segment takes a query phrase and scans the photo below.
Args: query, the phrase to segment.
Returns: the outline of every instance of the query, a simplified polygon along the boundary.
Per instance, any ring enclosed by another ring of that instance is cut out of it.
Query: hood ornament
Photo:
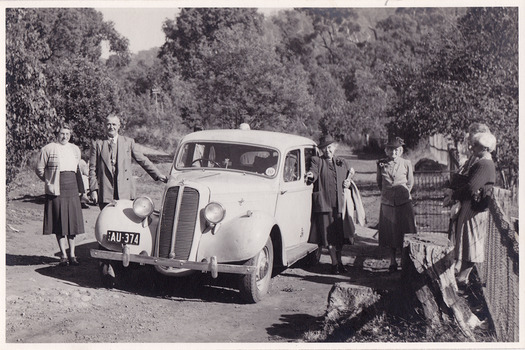
[[[183,178],[179,183],[180,186],[184,186],[185,185],[185,181]]]
[[[238,201],[240,206],[242,206],[245,201],[242,197],[240,201]]]

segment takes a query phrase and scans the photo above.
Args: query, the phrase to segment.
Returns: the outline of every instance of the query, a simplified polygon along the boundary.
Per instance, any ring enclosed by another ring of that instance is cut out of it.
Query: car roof
[[[286,133],[256,130],[222,129],[215,130],[207,130],[195,132],[187,135],[182,139],[182,142],[197,141],[222,141],[239,143],[256,144],[281,149],[287,149],[294,146],[311,145],[317,145],[314,141],[305,137]]]

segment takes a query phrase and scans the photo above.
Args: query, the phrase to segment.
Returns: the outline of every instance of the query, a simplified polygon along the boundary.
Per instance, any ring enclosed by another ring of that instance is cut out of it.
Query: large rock
[[[381,298],[381,294],[377,291],[368,287],[358,286],[345,282],[341,282],[333,285],[328,297],[328,304],[324,324],[324,332],[327,336],[333,333],[343,322],[348,323],[355,319],[359,318],[366,314],[367,318],[371,314],[375,314],[380,311],[377,310],[378,304]]]

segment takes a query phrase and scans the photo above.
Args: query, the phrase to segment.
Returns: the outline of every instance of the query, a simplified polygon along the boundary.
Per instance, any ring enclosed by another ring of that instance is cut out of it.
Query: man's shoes
[[[388,269],[390,273],[397,271],[398,267],[397,263],[395,264],[391,264]]]
[[[69,260],[69,264],[73,266],[79,266],[80,264],[77,259],[76,257],[70,257]]]
[[[81,208],[84,209],[89,209],[88,203],[89,201],[90,200],[86,197],[88,196],[83,195],[81,197],[80,195]]]
[[[335,264],[337,265],[331,265],[331,273],[335,275],[337,275],[341,274],[341,272],[339,266],[339,265]]]
[[[337,265],[340,273],[347,273],[348,271],[348,269],[341,263],[340,263]]]
[[[60,257],[60,261],[58,265],[59,266],[67,266],[69,265],[69,261],[67,257],[62,257],[61,259]]]

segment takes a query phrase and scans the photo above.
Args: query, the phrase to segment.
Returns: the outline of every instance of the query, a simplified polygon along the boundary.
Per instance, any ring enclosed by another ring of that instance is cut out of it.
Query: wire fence
[[[416,171],[414,174],[414,185],[411,192],[412,194],[416,223],[419,232],[440,232],[444,233],[448,232],[449,220],[449,212],[442,206],[445,186],[450,177],[450,172],[446,171]]]
[[[476,266],[483,287],[483,291],[495,328],[498,342],[519,342],[519,257],[518,234],[514,225],[504,211],[499,198],[495,195],[492,202],[491,200],[488,230],[486,237],[485,252],[485,262]]]
[[[485,261],[476,266],[482,285],[483,293],[495,328],[497,341],[504,342],[519,342],[519,281],[518,206],[517,191],[510,191],[495,187],[493,198],[489,210],[489,223],[486,235],[485,252]],[[415,181],[412,194],[418,232],[448,232],[450,219],[449,212],[443,208],[442,204],[445,185],[450,176],[449,171],[437,172],[426,172],[421,171],[413,173]]]

